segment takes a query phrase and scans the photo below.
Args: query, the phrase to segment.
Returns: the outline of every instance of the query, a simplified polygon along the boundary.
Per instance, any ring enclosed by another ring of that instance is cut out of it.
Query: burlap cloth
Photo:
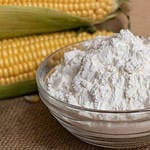
[[[48,110],[41,102],[36,104],[32,104],[25,101],[22,98],[18,99],[20,98],[12,100],[8,100],[1,102],[0,103],[0,150],[22,150],[26,149],[41,150],[76,150],[85,149],[89,150],[98,149],[80,141],[73,136],[64,129],[50,114]]]
[[[0,150],[99,150],[104,150],[104,148],[100,148],[89,145],[79,140],[73,136],[62,127],[50,114],[48,110],[45,105],[41,102],[36,104],[32,104],[28,103],[21,98],[16,98],[16,99],[0,101]],[[131,30],[135,33],[142,35],[146,35],[146,36],[150,35],[150,22],[149,18],[150,14],[150,0],[131,0],[131,20],[132,26]],[[113,27],[117,29],[123,27],[121,26],[126,26],[125,18],[122,20],[117,20],[116,24],[112,23]],[[140,148],[145,150],[150,148]],[[110,28],[110,23],[109,26],[104,26]]]
[[[104,148],[100,148],[89,145],[83,142],[82,142],[73,136],[60,125],[50,114],[48,109],[41,102],[34,104],[29,103],[27,102],[22,98],[17,98],[17,99],[1,101],[0,104],[0,150],[104,150]],[[139,150],[146,150],[146,148],[142,148]]]

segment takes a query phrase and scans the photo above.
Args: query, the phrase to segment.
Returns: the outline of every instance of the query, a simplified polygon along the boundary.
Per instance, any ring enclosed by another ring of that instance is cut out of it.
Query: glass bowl
[[[142,147],[150,144],[150,109],[130,111],[106,111],[90,109],[80,107],[69,104],[60,100],[56,99],[50,95],[47,91],[47,86],[46,82],[48,77],[53,71],[55,66],[63,62],[63,53],[69,51],[74,48],[78,48],[84,51],[85,47],[81,43],[77,43],[72,45],[65,47],[57,51],[48,57],[42,62],[37,71],[36,78],[37,83],[40,96],[43,102],[48,108],[53,116],[57,119],[59,123],[71,133],[81,140],[93,145],[116,149],[133,148]]]

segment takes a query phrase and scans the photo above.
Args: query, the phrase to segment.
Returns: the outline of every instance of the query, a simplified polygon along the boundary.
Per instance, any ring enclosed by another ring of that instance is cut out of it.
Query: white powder
[[[103,110],[130,110],[141,109],[145,108],[150,107],[150,43],[145,40],[133,35],[132,33],[127,30],[121,30],[121,32],[110,37],[96,37],[95,39],[82,43],[83,47],[85,47],[85,51],[81,51],[80,49],[73,49],[72,51],[65,53],[64,58],[64,64],[57,66],[52,74],[48,79],[48,92],[54,97],[58,99],[69,103],[75,105],[83,107],[88,108]]]

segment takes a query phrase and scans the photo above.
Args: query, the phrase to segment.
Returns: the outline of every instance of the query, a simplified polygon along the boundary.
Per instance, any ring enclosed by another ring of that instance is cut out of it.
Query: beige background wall
[[[129,13],[131,21],[131,31],[139,35],[150,36],[150,0],[130,0],[129,5],[130,11]],[[122,15],[116,19],[112,20],[113,21],[108,21],[108,22],[98,27],[112,30],[115,32],[120,32],[118,31],[122,28],[127,28],[127,20],[125,16],[123,15]]]
[[[130,15],[131,13],[131,19],[132,27],[131,29],[134,33],[147,36],[150,36],[150,0],[131,0],[130,4],[131,10]]]

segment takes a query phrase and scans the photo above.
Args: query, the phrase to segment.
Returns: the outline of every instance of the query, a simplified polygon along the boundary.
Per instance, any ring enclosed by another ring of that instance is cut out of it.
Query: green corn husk
[[[23,36],[31,34],[36,34],[59,31],[72,29],[80,27],[88,27],[88,29],[91,25],[91,22],[87,19],[76,16],[71,15],[63,12],[50,9],[46,8],[34,7],[14,6],[0,6],[0,39],[14,37]]]
[[[129,0],[112,0],[113,4],[113,7],[111,12],[101,20],[95,20],[97,21],[90,20],[86,18],[73,15],[57,10],[55,10],[47,8],[36,7],[22,6],[10,6],[4,5],[0,6],[0,39],[7,38],[22,36],[34,34],[53,32],[72,29],[76,29],[80,30],[80,28],[84,29],[84,31],[91,32],[96,31],[93,27],[93,25],[101,23],[114,18],[120,14],[116,11],[125,3]]]
[[[35,79],[33,80],[28,80],[20,81],[15,83],[3,85],[0,85],[0,100],[3,99],[9,98],[13,97],[20,96],[27,94],[27,93],[30,94],[37,92],[37,87]]]

